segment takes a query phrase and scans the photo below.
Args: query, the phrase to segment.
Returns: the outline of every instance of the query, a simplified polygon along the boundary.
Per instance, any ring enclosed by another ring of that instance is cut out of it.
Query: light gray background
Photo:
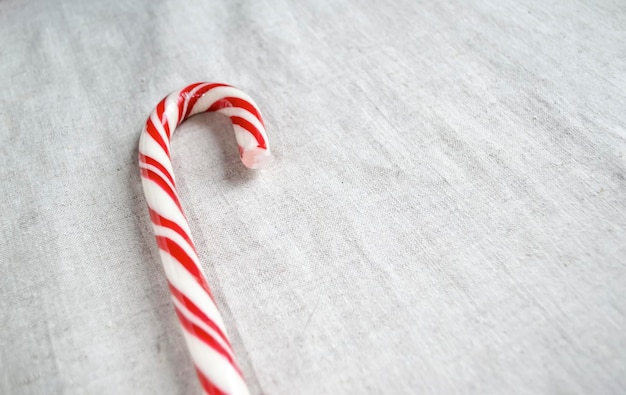
[[[252,174],[240,165],[228,119],[215,115],[198,116],[179,128],[173,142],[175,173],[203,264],[220,305],[245,375],[255,394],[619,394],[626,393],[626,4],[623,0],[337,1],[121,1],[113,2],[1,0],[0,5],[0,224],[0,394],[188,394],[200,392],[171,304],[140,186],[135,150],[144,120],[163,95],[194,81],[224,81],[244,89],[261,105],[277,160],[268,169]]]

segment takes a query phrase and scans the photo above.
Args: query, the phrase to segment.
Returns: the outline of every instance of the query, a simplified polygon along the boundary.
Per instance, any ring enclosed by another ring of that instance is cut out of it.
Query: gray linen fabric
[[[269,168],[255,173],[240,165],[229,119],[216,115],[201,115],[180,126],[172,144],[175,173],[203,264],[220,306],[245,376],[255,394],[619,394],[626,392],[626,8],[623,0],[334,1],[146,1],[89,2],[80,0],[30,1],[0,1],[0,206],[3,217],[0,228],[0,394],[190,394],[200,392],[169,298],[140,185],[136,155],[139,132],[149,112],[166,93],[195,81],[224,81],[240,87],[260,103],[277,160]]]

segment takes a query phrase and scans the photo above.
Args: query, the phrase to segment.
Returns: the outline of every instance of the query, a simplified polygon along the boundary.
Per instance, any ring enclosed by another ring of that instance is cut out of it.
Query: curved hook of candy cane
[[[232,122],[242,162],[249,168],[259,168],[269,160],[271,156],[262,118],[256,105],[250,97],[232,86],[216,83],[195,83],[172,93],[163,99],[149,117],[140,138],[139,147],[139,162],[143,187],[159,249],[160,256],[180,323],[203,390],[206,394],[227,394],[236,395],[249,393],[233,354],[223,321],[219,313],[200,263],[176,189],[170,154],[170,140],[175,128],[187,118],[201,112],[214,111],[227,115]]]

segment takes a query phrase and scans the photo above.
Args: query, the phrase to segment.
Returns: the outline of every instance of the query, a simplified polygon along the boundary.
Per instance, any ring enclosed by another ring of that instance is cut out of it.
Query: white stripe
[[[167,154],[164,150],[148,132],[145,130],[141,135],[139,145],[139,153],[144,155],[149,156],[164,166],[172,176],[175,181],[175,177],[172,170],[172,164]]]
[[[188,243],[179,233],[166,226],[161,226],[153,224],[154,231],[156,236],[162,236],[170,239],[178,244],[190,257],[198,267],[202,267],[199,262],[199,258],[194,250],[193,246]]]
[[[260,114],[258,107],[252,99],[248,95],[236,88],[232,87],[226,87],[220,86],[210,90],[201,97],[196,103],[191,111],[190,116],[201,112],[205,112],[212,104],[221,99],[227,97],[234,97],[242,99],[250,103],[257,111]]]
[[[233,127],[238,145],[245,149],[249,149],[256,148],[259,143],[255,137],[246,129],[238,125],[233,124]]]
[[[266,141],[266,133],[264,128],[262,124],[256,116],[245,109],[238,107],[224,107],[216,112],[229,116],[237,116],[243,118],[254,125],[256,129],[258,129]]]
[[[189,235],[191,234],[188,224],[183,214],[179,208],[169,195],[157,184],[148,178],[142,177],[142,183],[145,197],[149,207],[160,215],[176,223]]]
[[[153,171],[153,172],[157,173],[157,175],[161,176],[166,183],[168,185],[173,189],[175,189],[175,187],[171,182],[167,176],[168,175],[164,174],[162,170],[151,164],[140,162],[140,169],[144,169]]]
[[[228,360],[191,334],[183,328],[183,334],[190,350],[191,355],[197,367],[210,381],[224,392],[230,395],[249,395],[249,392],[242,378]]]
[[[185,114],[187,111],[190,99],[192,97],[201,89],[211,84],[209,83],[202,83],[193,89],[188,93],[187,93],[183,103],[183,109],[182,113]]]
[[[230,345],[226,343],[218,333],[185,307],[183,304],[174,297],[172,297],[174,303],[180,312],[190,321],[201,328],[211,336],[216,342],[220,344],[225,351],[233,358],[234,358]]]
[[[159,119],[156,110],[150,115],[150,118],[154,124],[155,128],[162,138],[169,152],[170,150],[171,152],[170,141],[170,140],[166,133],[163,125]]]
[[[206,291],[178,260],[175,259],[172,255],[165,251],[159,249],[160,255],[166,275],[170,283],[188,298],[200,309],[219,327],[222,332],[226,334],[225,326],[216,306],[211,298]]]
[[[179,90],[168,95],[165,101],[164,111],[166,115],[169,128],[170,132],[170,136],[172,136],[175,129],[178,123],[179,111],[178,103],[178,98],[182,90]]]

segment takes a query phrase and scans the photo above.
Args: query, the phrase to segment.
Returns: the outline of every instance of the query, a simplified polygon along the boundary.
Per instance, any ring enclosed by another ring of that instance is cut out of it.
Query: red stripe
[[[165,142],[160,134],[157,130],[150,117],[147,121],[146,126],[146,130],[151,137],[161,146],[169,158],[170,154],[169,151]]]
[[[156,237],[157,243],[162,251],[167,252],[179,262],[192,276],[207,293],[211,296],[210,290],[200,267],[193,260],[178,243],[166,237],[157,235]]]
[[[226,335],[209,317],[188,298],[173,285],[174,284],[169,283],[170,290],[173,296],[191,312],[208,326],[214,330],[230,349],[231,347],[230,343]]]
[[[241,117],[235,116],[230,117],[232,123],[241,127],[245,129],[254,136],[258,143],[258,147],[265,149],[267,148],[265,141],[261,133],[253,124]]]
[[[159,226],[163,226],[173,230],[186,240],[195,252],[196,250],[195,246],[192,241],[188,234],[175,222],[168,219],[162,216],[155,211],[149,207],[150,216],[153,223]]]
[[[159,162],[153,158],[146,155],[140,153],[139,158],[140,162],[151,165],[155,167],[161,171],[167,178],[170,181],[171,185],[175,187],[175,183],[173,178],[172,176],[166,168]]]
[[[177,103],[179,110],[178,124],[182,123],[184,119],[183,116],[183,111],[185,106],[185,102],[189,99],[189,93],[198,86],[204,84],[200,82],[199,83],[195,83],[186,87],[180,92],[178,97],[177,99]]]
[[[242,374],[232,356],[209,334],[200,327],[189,320],[187,318],[177,307],[175,307],[176,313],[183,327],[191,334],[197,338],[228,360],[238,374],[242,377]]]
[[[196,372],[201,385],[205,393],[209,395],[228,395],[227,393],[222,391],[217,387],[196,367]]]
[[[154,182],[166,192],[178,207],[182,213],[183,212],[182,207],[178,198],[175,192],[165,180],[159,175],[150,169],[142,168],[141,171],[142,176],[149,179]]]
[[[164,98],[158,103],[155,111],[157,115],[157,117],[160,121],[162,115],[163,115],[165,105],[165,101],[167,98],[168,97]]]
[[[212,89],[217,87],[230,86],[226,84],[214,83],[201,88],[192,95],[189,99],[187,110],[185,114],[185,119],[188,117],[196,103],[202,96]]]
[[[167,120],[167,117],[165,113],[165,103],[167,99],[167,97],[166,97],[159,102],[156,108],[156,111],[157,117],[161,123],[164,128],[167,138],[169,139],[171,138],[169,124]]]
[[[264,125],[263,120],[258,110],[249,102],[243,99],[235,97],[226,97],[217,101],[211,105],[207,111],[218,111],[224,108],[235,107],[242,108],[246,110],[252,114]]]

